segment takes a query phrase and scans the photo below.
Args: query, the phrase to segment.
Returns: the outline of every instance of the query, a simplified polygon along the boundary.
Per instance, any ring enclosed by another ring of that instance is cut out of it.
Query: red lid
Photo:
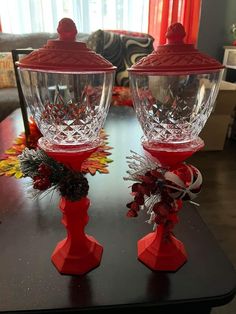
[[[75,41],[77,30],[74,22],[68,18],[63,18],[59,23],[57,30],[59,35],[59,39],[53,40],[48,40],[46,45],[44,47],[34,51],[20,60],[17,64],[20,68],[32,69],[36,71],[51,72],[65,72],[69,73],[88,72],[108,72],[113,71],[117,68],[108,61],[88,48],[85,43]]]
[[[170,26],[166,34],[168,44],[159,46],[156,50],[146,57],[143,58],[135,64],[128,70],[132,72],[143,73],[159,75],[171,75],[207,73],[212,72],[217,72],[225,67],[222,64],[213,58],[205,54],[203,54],[193,47],[195,46],[191,44],[185,44],[183,40],[186,34],[183,25],[179,23],[175,23]]]

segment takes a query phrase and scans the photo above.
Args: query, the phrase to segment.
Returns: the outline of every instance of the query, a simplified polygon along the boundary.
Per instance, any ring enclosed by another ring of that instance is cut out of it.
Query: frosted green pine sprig
[[[33,187],[35,191],[31,194],[37,197],[43,194],[50,189],[58,190],[61,195],[71,201],[77,201],[84,197],[88,194],[89,185],[87,180],[81,172],[75,171],[69,168],[49,157],[43,150],[39,149],[36,150],[25,148],[21,155],[18,156],[20,163],[20,167],[24,177],[29,177],[33,179]]]

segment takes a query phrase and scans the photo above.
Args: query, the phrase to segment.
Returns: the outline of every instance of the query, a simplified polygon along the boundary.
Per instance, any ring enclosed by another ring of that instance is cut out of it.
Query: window
[[[1,12],[1,20],[3,32],[14,33],[47,32],[56,32],[57,26],[60,19],[64,17],[69,17],[73,19],[79,32],[89,33],[98,29],[115,29],[142,32],[147,32],[148,26],[148,11],[149,1],[145,0],[0,0]]]

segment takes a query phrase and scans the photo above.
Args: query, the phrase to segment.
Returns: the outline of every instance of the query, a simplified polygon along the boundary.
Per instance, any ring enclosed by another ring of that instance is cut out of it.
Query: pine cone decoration
[[[81,172],[78,172],[68,171],[62,179],[60,180],[59,185],[59,190],[62,196],[66,198],[71,201],[77,201],[81,199],[83,197],[87,196],[89,188],[88,182],[87,180]]]

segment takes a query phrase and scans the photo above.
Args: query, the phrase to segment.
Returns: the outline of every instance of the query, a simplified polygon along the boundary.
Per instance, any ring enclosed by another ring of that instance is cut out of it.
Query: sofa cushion
[[[153,38],[148,34],[146,33],[136,32],[124,30],[105,30],[105,31],[114,33],[118,34],[123,35],[134,37],[143,37],[147,38],[148,37]]]
[[[52,39],[57,38],[57,34],[49,33],[37,33],[21,34],[17,34],[1,33],[0,36],[0,52],[9,52],[15,49],[20,49],[24,48],[31,47],[34,49],[42,47],[46,42],[48,39]]]
[[[15,75],[12,57],[12,55],[10,52],[6,52],[4,53],[0,53],[0,88],[16,87],[16,84]]]
[[[88,38],[86,43],[88,48],[89,48],[99,54],[101,54],[103,50],[104,41],[103,36],[103,31],[99,29],[99,30],[96,31],[90,34]]]
[[[58,34],[56,33],[38,32],[40,33],[17,34],[1,33],[0,34],[0,52],[9,52],[15,49],[19,49],[26,48],[30,47],[34,49],[40,48],[46,44],[47,40],[51,39],[55,39],[58,38]],[[86,42],[89,36],[89,34],[82,33],[78,33],[76,39],[76,40],[84,42]]]
[[[153,37],[147,34],[142,34],[141,38],[138,33],[123,31],[105,31],[99,30],[99,37],[96,32],[90,35],[90,39],[93,43],[93,50],[100,54],[114,65],[117,67],[115,79],[115,85],[120,86],[129,86],[129,80],[127,68],[131,67],[135,63],[143,57],[149,55],[153,50]]]
[[[118,34],[117,34],[110,32],[103,32],[103,42],[104,40],[103,49],[101,55],[117,67],[115,78],[115,85],[120,86],[127,86],[127,84],[126,80],[128,77],[127,68],[124,57],[125,55],[125,50],[122,41],[122,37]]]

